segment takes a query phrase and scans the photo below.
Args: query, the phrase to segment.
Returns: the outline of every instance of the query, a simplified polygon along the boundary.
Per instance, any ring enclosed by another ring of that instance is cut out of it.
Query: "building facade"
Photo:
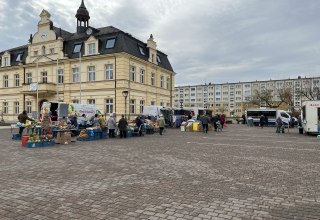
[[[141,113],[144,105],[153,105],[172,106],[175,74],[166,54],[158,50],[152,34],[147,42],[143,42],[112,26],[97,28],[89,26],[90,14],[82,2],[76,14],[77,25],[75,34],[59,28],[55,27],[50,19],[50,13],[44,9],[41,13],[37,32],[30,36],[29,43],[26,45],[7,50],[0,53],[1,64],[0,73],[0,104],[4,120],[16,121],[18,114],[25,110],[30,114],[36,111],[40,111],[41,106],[44,101],[57,101],[94,104],[103,112],[108,113],[126,114],[132,118],[136,115]],[[129,95],[124,97],[125,92]]]
[[[244,113],[247,108],[260,107],[266,107],[269,105],[264,101],[260,101],[258,104],[253,102],[257,94],[264,94],[268,91],[271,100],[274,104],[281,101],[280,92],[284,88],[292,94],[292,106],[288,106],[288,104],[283,103],[278,107],[285,110],[290,110],[293,106],[298,111],[303,101],[308,100],[307,94],[304,95],[303,91],[316,94],[314,97],[319,96],[320,86],[320,77],[306,78],[299,77],[295,79],[273,80],[265,81],[241,82],[237,83],[213,84],[211,83],[203,85],[185,86],[179,86],[175,87],[174,96],[174,107],[180,108],[181,107],[187,108],[194,107],[208,108],[212,110],[214,114],[225,114],[229,117],[239,117]]]

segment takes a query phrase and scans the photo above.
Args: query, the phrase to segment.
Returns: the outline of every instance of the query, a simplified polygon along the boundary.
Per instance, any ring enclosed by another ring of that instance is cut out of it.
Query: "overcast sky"
[[[320,76],[320,0],[159,0],[85,0],[85,4],[91,16],[90,25],[96,27],[114,26],[145,42],[152,33],[160,51],[167,54],[176,74],[176,85],[189,85],[209,83],[218,83],[276,79],[295,78],[300,75],[309,77]],[[74,33],[76,29],[76,21],[75,14],[82,0],[27,0],[0,0],[0,51],[26,44],[30,35],[36,32],[40,14],[43,8],[49,11],[54,25]]]

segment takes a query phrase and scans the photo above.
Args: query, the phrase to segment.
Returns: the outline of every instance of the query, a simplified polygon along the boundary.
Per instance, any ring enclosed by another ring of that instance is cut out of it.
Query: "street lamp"
[[[125,119],[126,117],[127,111],[126,113],[127,109],[127,101],[126,101],[128,96],[128,92],[129,91],[126,90],[122,91],[122,93],[123,97],[124,95],[125,101]]]

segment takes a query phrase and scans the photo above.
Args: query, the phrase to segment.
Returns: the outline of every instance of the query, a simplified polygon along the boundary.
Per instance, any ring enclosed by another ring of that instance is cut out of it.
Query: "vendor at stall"
[[[33,119],[29,118],[26,111],[24,110],[20,115],[19,113],[18,118],[19,122],[23,124],[24,125],[20,127],[19,130],[19,134],[22,134],[25,127],[24,124],[25,124],[27,120],[34,121]]]

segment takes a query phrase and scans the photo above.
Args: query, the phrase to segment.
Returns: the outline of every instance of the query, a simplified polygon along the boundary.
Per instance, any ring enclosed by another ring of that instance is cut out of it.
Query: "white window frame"
[[[4,66],[9,66],[9,57],[4,57]]]
[[[26,73],[26,82],[27,84],[31,84],[33,80],[32,77],[32,73]]]
[[[160,76],[160,87],[163,88],[164,86],[164,76]]]
[[[9,109],[8,104],[8,102],[3,102],[3,105],[2,110],[3,114],[8,114]]]
[[[50,54],[54,54],[55,52],[55,48],[50,48]]]
[[[9,86],[9,76],[8,75],[4,75],[3,78],[3,86],[4,88],[8,88]]]
[[[48,73],[46,71],[42,71],[44,72],[41,72],[42,82],[43,83],[48,83]]]
[[[88,46],[88,55],[91,55],[96,54],[96,44],[94,43],[89,43]]]
[[[75,83],[79,82],[79,68],[78,67],[74,67],[73,69],[72,67],[72,72],[73,76],[72,74],[73,78],[73,82]]]
[[[89,66],[88,69],[88,81],[90,82],[95,81],[95,66]]]
[[[168,76],[166,79],[166,89],[169,89],[170,85],[169,87],[170,82],[169,84],[170,81],[170,78]]]
[[[14,104],[14,112],[15,114],[19,114],[20,112],[19,106],[19,102],[17,101],[15,101]]]
[[[135,73],[136,67],[131,65],[130,68],[130,74],[129,78],[130,76],[130,81],[133,81],[134,83],[135,79]]]
[[[72,99],[72,103],[79,104],[79,100],[78,99],[74,99],[73,101]]]
[[[87,102],[87,104],[95,105],[96,101],[95,103],[95,99],[88,99]]]
[[[62,69],[58,69],[58,84],[63,84],[64,82],[64,70]]]
[[[28,114],[31,114],[32,112],[32,101],[26,101],[26,110]]]
[[[129,109],[130,114],[135,114],[135,102],[136,104],[135,99],[130,99],[130,111]]]
[[[151,73],[151,85],[154,86],[155,86],[155,73]]]
[[[139,111],[140,109],[140,114],[144,113],[143,112],[143,110],[145,103],[145,101],[144,100],[140,100]]]
[[[19,74],[15,74],[14,76],[15,82],[15,87],[19,87],[20,85],[20,75]]]
[[[109,114],[112,113],[113,113],[113,108],[114,110],[113,105],[113,99],[111,98],[107,98],[109,99],[105,99],[105,113]]]
[[[104,79],[109,80],[113,80],[113,64],[106,64],[105,67],[105,76],[106,78]]]
[[[144,84],[144,83],[145,79],[144,81],[145,77],[145,70],[141,68],[140,71],[140,83],[143,84]]]

